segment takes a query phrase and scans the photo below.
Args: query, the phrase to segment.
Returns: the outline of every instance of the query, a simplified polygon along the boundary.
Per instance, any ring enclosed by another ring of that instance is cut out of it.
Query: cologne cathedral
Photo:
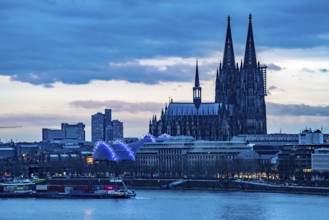
[[[240,64],[236,63],[234,54],[230,21],[230,16],[228,20],[223,60],[218,67],[216,77],[215,98],[215,102],[211,103],[206,103],[202,102],[202,90],[199,80],[199,75],[198,62],[196,62],[195,82],[193,89],[193,103],[170,102],[162,111],[159,119],[154,116],[150,121],[149,128],[149,132],[156,136],[166,133],[173,136],[183,135],[192,136],[198,140],[230,140],[233,136],[241,134],[266,134],[267,130],[266,119],[266,107],[265,103],[266,89],[266,66],[262,65],[257,61],[252,26],[252,18],[250,14],[244,59]]]

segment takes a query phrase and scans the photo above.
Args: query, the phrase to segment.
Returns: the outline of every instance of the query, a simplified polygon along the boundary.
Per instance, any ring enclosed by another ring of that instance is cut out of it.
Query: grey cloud
[[[27,113],[22,113],[20,114],[4,114],[0,115],[0,127],[13,126],[22,126],[16,128],[0,129],[1,133],[0,137],[2,141],[8,139],[8,140],[13,139],[21,141],[36,141],[41,140],[42,136],[42,128],[60,129],[62,123],[76,123],[83,122],[88,128],[88,124],[91,118],[85,118],[78,115],[73,115],[49,114],[37,113],[39,114]],[[87,136],[89,132],[90,131],[86,131]]]
[[[273,86],[273,85],[269,87],[268,90],[277,90],[279,88],[277,86]]]
[[[243,6],[255,5],[253,12],[254,33],[257,46],[281,48],[301,48],[325,46],[329,44],[329,38],[320,38],[316,36],[327,35],[329,1],[320,0],[315,3],[304,0],[280,3],[264,1],[260,2],[220,1],[211,0],[206,3],[198,1],[153,1],[149,0],[131,1],[119,1],[93,0],[75,1],[53,0],[42,1],[38,0],[1,0],[0,5],[0,22],[1,28],[0,43],[0,75],[9,75],[15,80],[37,84],[50,84],[59,81],[69,84],[87,83],[94,79],[101,80],[119,79],[135,82],[157,83],[161,81],[190,81],[186,74],[181,73],[184,66],[173,67],[166,72],[157,72],[152,69],[139,67],[135,70],[127,68],[108,68],[108,62],[120,63],[140,59],[159,57],[195,57],[204,58],[215,52],[223,51],[226,27],[226,15],[230,15],[235,48],[245,44],[248,22],[248,15]],[[278,66],[274,64],[268,69],[279,70]],[[29,77],[30,73],[38,75],[38,79]],[[243,50],[238,50],[236,55],[243,55]],[[160,79],[153,78],[154,71]],[[236,4],[242,4],[241,8],[236,8]]]
[[[319,116],[328,117],[329,115],[329,106],[315,106],[300,104],[284,104],[272,103],[268,102],[270,103],[266,103],[267,109],[267,113],[270,115],[279,115],[277,116],[284,115],[305,116]]]
[[[278,71],[282,70],[282,67],[279,66],[271,63],[267,65],[267,67],[269,70]]]
[[[37,125],[41,126],[45,125],[45,126],[54,124],[58,126],[63,122],[71,122],[74,120],[78,123],[80,119],[74,116],[70,115],[48,114],[39,114],[27,113],[23,113],[21,114],[4,114],[0,116],[0,122],[1,126],[9,126],[15,124],[13,125],[22,126],[28,126],[26,127]]]
[[[162,106],[163,107],[164,107],[163,103],[149,102],[129,102],[114,100],[103,101],[85,100],[77,100],[69,103],[72,107],[82,108],[89,109],[93,109],[110,108],[116,112],[120,112],[124,111],[132,113],[141,112],[159,112]]]
[[[329,72],[329,70],[325,68],[321,68],[320,70],[319,68],[319,71],[325,73]]]
[[[311,69],[304,67],[306,68],[302,68],[301,71],[304,72],[310,73],[314,73],[315,71]]]
[[[109,65],[109,71],[112,79],[124,79],[133,82],[151,84],[156,84],[162,82],[170,82],[174,81],[183,82],[190,82],[194,80],[195,72],[195,64],[192,65],[180,63],[173,65],[153,66],[141,65],[136,62],[131,62],[130,64],[124,65]],[[215,79],[215,75],[210,74],[215,73],[215,69],[214,65],[210,64],[206,64],[202,65],[199,64],[199,68],[200,80],[210,80]]]
[[[53,86],[51,83],[57,81],[54,79],[49,79],[49,76],[45,74],[40,74],[30,73],[26,73],[28,74],[12,75],[10,78],[10,80],[15,81],[27,82],[36,85],[42,85],[47,88],[53,88]],[[48,81],[49,83],[47,83]]]
[[[277,90],[278,90],[278,87],[276,86],[272,86],[274,85],[270,86],[267,90],[267,94],[270,95],[272,94],[272,91]]]

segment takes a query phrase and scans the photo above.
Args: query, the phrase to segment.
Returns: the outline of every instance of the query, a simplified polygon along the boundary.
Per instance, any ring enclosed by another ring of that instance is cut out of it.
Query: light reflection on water
[[[93,216],[94,210],[90,208],[86,208],[83,212],[84,212],[84,219],[87,220],[93,220]]]
[[[133,199],[102,199],[100,200],[94,199],[12,199],[0,200],[0,220],[23,219],[42,219],[53,220],[68,219],[72,220],[77,219],[91,220],[104,219],[167,219],[171,220],[180,219],[240,219],[254,220],[267,219],[328,219],[326,211],[329,203],[329,196],[305,195],[261,193],[225,192],[193,191],[177,191],[137,190],[137,197]]]

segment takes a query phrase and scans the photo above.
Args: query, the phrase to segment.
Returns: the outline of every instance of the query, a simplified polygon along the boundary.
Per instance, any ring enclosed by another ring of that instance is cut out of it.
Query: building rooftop
[[[222,104],[218,103],[201,103],[198,109],[195,105],[194,103],[177,103],[171,102],[173,103],[170,103],[165,113],[167,115],[214,115],[218,115],[219,110]]]

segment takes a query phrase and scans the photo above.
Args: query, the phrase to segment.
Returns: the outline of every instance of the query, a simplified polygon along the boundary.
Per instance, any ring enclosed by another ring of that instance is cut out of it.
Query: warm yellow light
[[[87,164],[93,164],[93,158],[94,157],[90,156],[86,158],[87,162]]]

